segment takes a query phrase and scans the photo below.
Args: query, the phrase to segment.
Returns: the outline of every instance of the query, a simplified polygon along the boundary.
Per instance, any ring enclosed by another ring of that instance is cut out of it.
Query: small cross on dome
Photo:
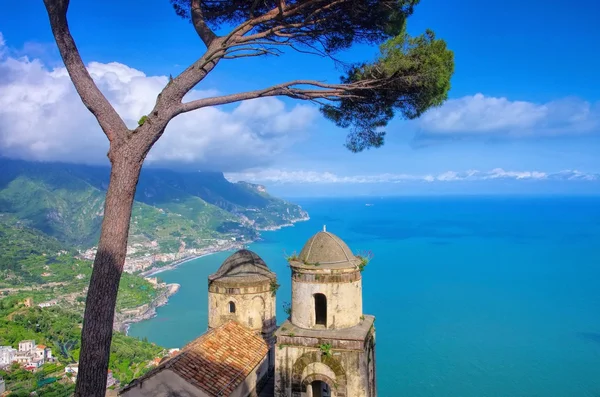
[[[326,232],[326,225],[323,225],[323,232]]]

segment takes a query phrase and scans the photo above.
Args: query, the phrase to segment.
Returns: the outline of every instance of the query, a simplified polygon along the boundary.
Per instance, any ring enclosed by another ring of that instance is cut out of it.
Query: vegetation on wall
[[[361,251],[356,257],[361,261],[358,265],[359,270],[362,272],[365,268],[370,262],[373,258],[374,255],[373,255],[372,251]]]
[[[330,357],[332,356],[332,350],[331,352],[332,346],[330,343],[323,343],[319,345],[319,349],[320,349],[323,356]]]
[[[295,261],[299,261],[299,256],[295,250],[291,255],[288,255],[284,254],[284,256],[287,262]]]
[[[292,312],[292,308],[291,303],[287,302],[284,302],[283,304],[284,312],[289,316],[287,317],[291,317]]]
[[[276,280],[272,280],[270,284],[270,290],[272,294],[272,296],[276,296],[276,293],[280,286],[280,284],[278,284]]]

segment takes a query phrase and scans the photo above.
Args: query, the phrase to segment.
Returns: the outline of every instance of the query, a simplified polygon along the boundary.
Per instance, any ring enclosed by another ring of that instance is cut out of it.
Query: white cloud
[[[342,176],[329,172],[303,171],[292,171],[272,169],[265,169],[252,172],[228,173],[224,176],[232,181],[239,181],[241,180],[249,182],[270,183],[329,183],[333,184],[344,183],[388,183],[405,181],[410,180],[419,180],[421,177],[404,174],[384,174],[370,175]]]
[[[567,98],[542,104],[523,101],[512,101],[506,98],[489,97],[479,93],[474,95],[450,100],[440,107],[429,110],[418,122],[421,131],[420,138],[434,138],[476,136],[528,137],[572,135],[600,132],[600,104],[593,105],[588,102],[575,98]]]
[[[487,175],[487,179],[511,178],[514,179],[545,179],[549,176],[547,173],[536,171],[505,171],[500,168],[495,168]]]
[[[490,171],[471,170],[460,172],[448,171],[437,174],[417,175],[388,173],[384,174],[343,176],[328,172],[304,171],[293,171],[273,169],[258,170],[253,172],[231,173],[225,174],[230,181],[244,181],[257,183],[276,184],[366,184],[389,183],[420,182],[429,183],[438,182],[447,183],[463,181],[516,180],[593,181],[600,181],[600,174],[586,173],[575,170],[568,170],[552,173],[536,171],[506,171],[501,168],[497,168]]]
[[[64,67],[50,69],[40,60],[8,55],[3,37],[0,32],[0,155],[29,159],[95,163],[105,163],[108,143],[94,118],[83,105],[72,84]],[[274,156],[301,138],[318,114],[314,106],[302,105],[287,109],[283,102],[275,98],[262,98],[243,102],[230,112],[217,108],[207,108],[178,116],[169,125],[165,133],[148,155],[148,164],[210,168],[228,171],[235,171],[268,164]],[[158,94],[168,81],[167,76],[149,76],[138,70],[117,62],[107,63],[89,62],[88,69],[94,80],[130,128],[135,127],[140,117],[151,110]],[[189,100],[214,95],[215,91],[193,90],[184,100]]]

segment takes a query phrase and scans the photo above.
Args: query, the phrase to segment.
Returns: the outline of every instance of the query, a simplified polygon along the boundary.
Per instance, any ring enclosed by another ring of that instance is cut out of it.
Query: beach
[[[215,254],[220,252],[224,252],[241,249],[246,245],[252,241],[244,242],[228,245],[222,248],[214,248],[208,249],[204,252],[199,254],[189,256],[175,261],[164,266],[158,267],[154,267],[150,269],[143,272],[139,273],[140,276],[147,277],[153,276],[160,273],[167,271],[172,270],[185,263],[196,259]]]

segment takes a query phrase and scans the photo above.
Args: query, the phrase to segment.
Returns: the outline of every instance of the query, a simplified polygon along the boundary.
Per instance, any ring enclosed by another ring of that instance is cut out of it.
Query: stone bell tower
[[[375,364],[375,338],[374,317],[362,314],[362,280],[360,268],[361,259],[355,256],[342,239],[324,230],[309,239],[298,257],[289,258],[292,275],[292,293],[291,316],[276,330],[275,369],[275,397],[376,397]]]
[[[208,329],[216,328],[230,320],[234,320],[255,331],[265,339],[271,348],[269,356],[271,369],[274,364],[274,353],[272,348],[274,344],[274,332],[276,328],[275,312],[276,308],[276,276],[259,256],[250,250],[243,249],[236,252],[227,258],[216,272],[208,277]]]

